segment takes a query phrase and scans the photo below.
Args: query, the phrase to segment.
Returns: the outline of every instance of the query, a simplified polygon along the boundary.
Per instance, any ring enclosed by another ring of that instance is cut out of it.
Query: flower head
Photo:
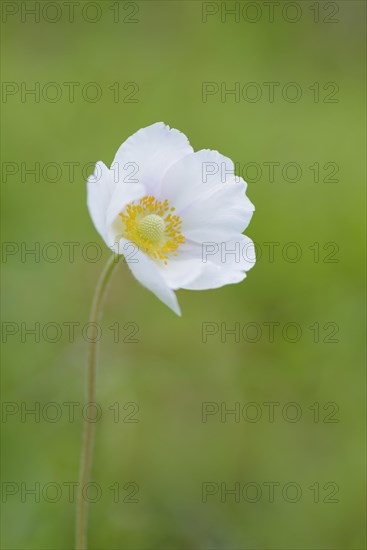
[[[101,161],[96,164],[94,174],[87,179],[87,201],[90,214],[96,228],[110,249],[119,254],[123,254],[135,278],[180,316],[180,310],[174,290],[181,288],[195,290],[211,289],[242,281],[255,261],[253,242],[242,233],[250,222],[254,208],[246,195],[246,184],[242,178],[235,176],[233,162],[216,151],[206,150],[194,152],[184,134],[161,123],[156,123],[135,133],[121,145],[109,170]]]

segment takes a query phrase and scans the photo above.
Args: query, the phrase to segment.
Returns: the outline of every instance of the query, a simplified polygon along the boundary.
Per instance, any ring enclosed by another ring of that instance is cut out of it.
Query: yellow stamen
[[[125,237],[135,243],[141,250],[154,259],[161,260],[166,264],[170,254],[176,255],[179,245],[185,242],[185,238],[181,233],[182,222],[180,217],[172,213],[176,210],[168,205],[168,200],[159,201],[153,196],[145,196],[135,205],[135,201],[129,204],[124,211],[119,214],[123,224],[123,233]]]

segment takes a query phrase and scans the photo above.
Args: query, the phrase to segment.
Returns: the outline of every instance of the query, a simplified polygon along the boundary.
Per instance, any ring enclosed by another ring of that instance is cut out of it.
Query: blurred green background
[[[243,166],[256,162],[262,173],[248,172],[248,194],[257,208],[247,232],[263,253],[243,284],[202,292],[178,291],[183,317],[178,318],[132,278],[126,265],[118,266],[105,304],[97,389],[102,418],[97,422],[93,478],[102,492],[101,498],[90,506],[90,548],[142,550],[337,549],[364,549],[364,378],[363,195],[365,139],[364,77],[365,9],[364,2],[296,2],[302,13],[298,22],[289,22],[296,14],[281,1],[271,23],[265,3],[257,3],[261,11],[240,12],[240,21],[220,10],[242,7],[248,2],[211,3],[206,8],[200,1],[150,1],[119,3],[114,2],[78,3],[71,23],[65,5],[57,22],[51,5],[38,22],[25,14],[20,2],[3,2],[2,75],[6,92],[2,100],[3,135],[2,228],[7,253],[12,245],[14,254],[3,256],[3,321],[18,327],[17,334],[3,336],[3,466],[3,549],[68,549],[73,547],[75,506],[65,484],[78,481],[87,344],[82,334],[97,281],[108,253],[92,225],[86,206],[85,165],[102,159],[109,166],[119,145],[136,130],[160,120],[186,133],[195,149],[215,148]],[[224,83],[228,88],[256,81],[263,94],[257,103],[218,93],[202,101],[202,82]],[[23,329],[52,322],[64,328],[56,343],[30,336]],[[238,501],[220,489],[251,483],[261,490],[257,503],[252,489]],[[237,343],[232,335],[221,341],[221,326],[256,327]],[[103,256],[97,263],[83,259],[82,248],[91,241],[100,244]],[[99,102],[85,101],[81,91],[88,82],[96,82],[103,92]],[[295,103],[282,97],[283,86],[297,81],[303,94]],[[59,101],[44,100],[41,90],[52,81],[64,91]],[[298,181],[290,181],[281,171],[290,161],[302,168]],[[292,263],[282,251],[290,241],[298,243],[301,259]],[[40,82],[40,101],[16,91],[23,81],[29,89]],[[58,262],[47,261],[47,244],[56,242],[63,252]],[[292,333],[281,336],[286,323],[296,323],[301,331],[299,340],[291,343]],[[202,322],[216,323],[219,331],[202,342]],[[201,421],[204,402],[218,403],[218,412]],[[202,483],[213,483],[218,491],[203,502]],[[62,168],[60,177],[41,172],[50,161]],[[125,323],[137,323],[136,343],[125,341],[131,330]],[[20,253],[40,242],[40,258]],[[134,487],[127,482],[138,484],[137,502],[123,502]],[[80,82],[70,103],[65,82]],[[278,82],[273,103],[263,82]],[[77,242],[74,262],[69,262],[66,243]],[[297,484],[302,493],[295,503],[291,485],[287,499],[287,483]],[[331,81],[339,87],[333,102],[325,102],[334,88],[322,88]],[[237,406],[249,413],[237,418],[224,412]],[[245,408],[250,401],[262,413],[257,422],[248,421],[256,409]],[[287,406],[295,402],[302,417],[294,423],[289,420],[295,410]],[[40,162],[40,181],[25,170]],[[74,422],[69,420],[67,404],[77,402]],[[71,343],[65,323],[78,323]],[[278,323],[271,343],[265,323]],[[265,163],[278,162],[272,182]],[[269,422],[268,402],[276,403],[274,422]],[[109,87],[118,82],[121,90],[118,103]],[[24,408],[43,409],[38,422]],[[267,488],[269,482],[278,483],[272,503]],[[129,423],[127,402],[139,408]],[[120,325],[120,342],[115,342],[111,325]],[[66,163],[75,163],[75,179],[71,181]],[[128,103],[126,97],[137,85],[136,102]],[[23,491],[39,486],[39,499]],[[276,242],[274,262],[269,255],[269,242]],[[62,410],[60,421],[50,422],[58,407]],[[204,22],[202,9],[217,11]],[[121,488],[118,503],[110,486]],[[88,18],[101,17],[94,23],[82,19],[82,9]],[[50,483],[62,488],[61,498],[54,492]],[[315,83],[319,83],[320,99],[315,101]],[[319,179],[310,167],[319,162]],[[118,406],[121,421],[113,421]]]

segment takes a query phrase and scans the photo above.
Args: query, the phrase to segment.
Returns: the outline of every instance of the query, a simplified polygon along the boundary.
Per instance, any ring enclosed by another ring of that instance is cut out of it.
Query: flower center
[[[164,235],[165,229],[165,223],[162,217],[158,215],[154,214],[150,214],[142,218],[138,223],[138,231],[143,239],[150,241],[152,243],[158,243]]]
[[[128,205],[124,211],[119,214],[123,225],[123,235],[128,239],[135,243],[140,249],[155,260],[162,260],[166,265],[170,255],[177,256],[177,250],[180,245],[185,242],[185,238],[181,233],[181,228],[182,222],[180,217],[172,213],[175,209],[169,205],[167,200],[161,201],[157,200],[154,196],[145,196],[136,204],[134,201]]]

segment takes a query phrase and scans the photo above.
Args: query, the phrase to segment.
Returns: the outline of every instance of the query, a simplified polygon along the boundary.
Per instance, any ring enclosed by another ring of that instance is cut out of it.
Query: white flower
[[[90,214],[96,228],[109,248],[119,254],[123,254],[135,278],[180,316],[180,310],[174,290],[181,288],[195,290],[211,289],[242,281],[255,261],[253,242],[242,233],[250,222],[254,207],[246,196],[246,182],[235,175],[233,162],[216,151],[206,150],[194,152],[184,134],[161,123],[156,123],[135,133],[120,146],[109,170],[101,160],[96,164],[94,173],[87,181],[87,201]]]

